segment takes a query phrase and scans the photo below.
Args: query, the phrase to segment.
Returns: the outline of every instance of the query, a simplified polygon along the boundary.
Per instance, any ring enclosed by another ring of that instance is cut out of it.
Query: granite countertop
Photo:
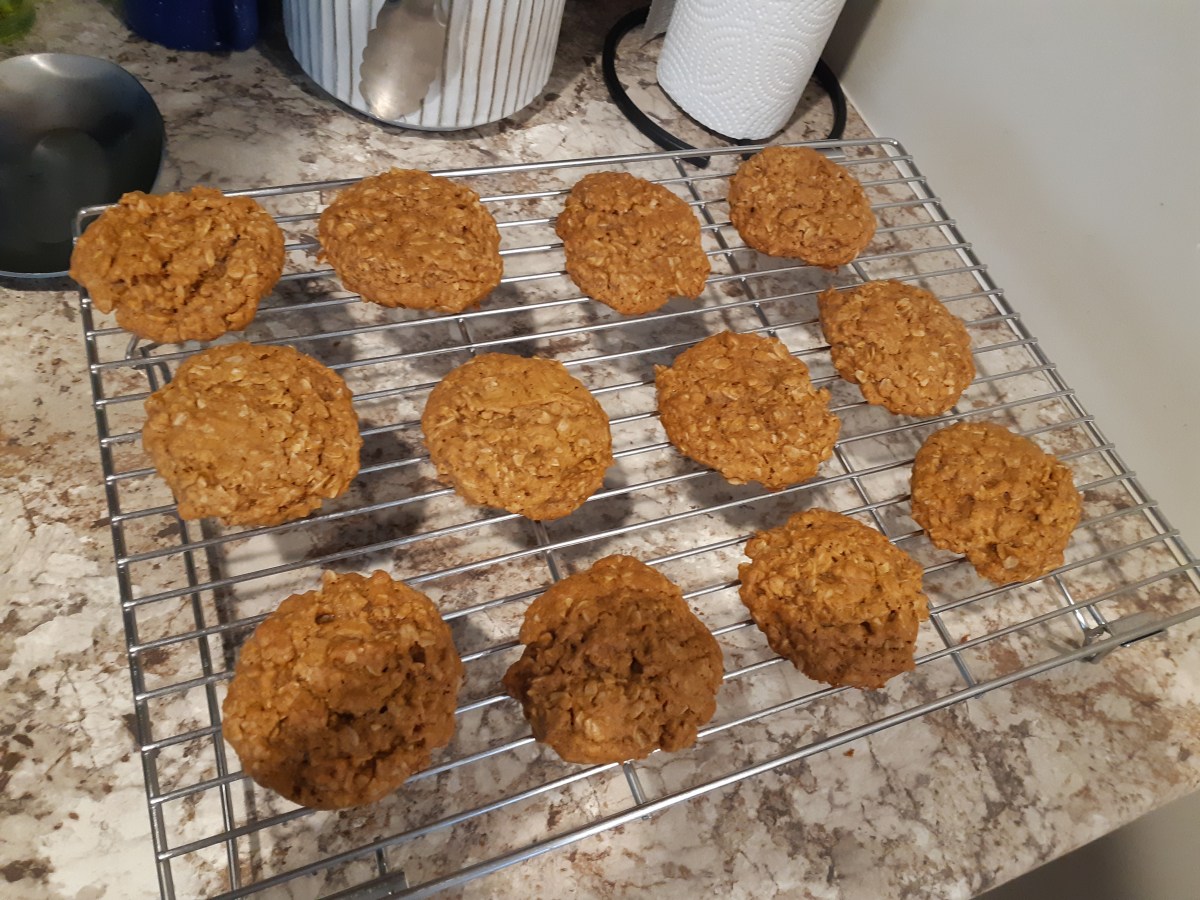
[[[855,897],[966,897],[1020,874],[1200,786],[1200,644],[1195,621],[1091,664],[1071,665],[877,734],[504,871],[469,887],[471,895],[688,895]],[[3,687],[0,846],[1,894],[22,897],[153,897],[158,891],[140,763],[134,741],[129,677],[76,297],[66,283],[39,290],[0,282],[0,382],[6,402],[0,420],[0,569],[5,575],[0,671]],[[305,80],[277,34],[269,33],[255,50],[229,55],[175,53],[139,40],[99,0],[45,0],[32,33],[0,55],[55,50],[109,57],[132,71],[152,93],[167,122],[168,146],[159,191],[205,183],[224,188],[245,188],[373,174],[392,165],[437,168],[654,150],[612,107],[600,78],[598,57],[604,31],[625,5],[570,2],[555,69],[540,100],[505,122],[454,135],[420,134],[380,126],[337,105]],[[817,93],[805,97],[785,138],[823,138],[831,119],[827,102]],[[852,109],[846,137],[871,136]],[[632,89],[653,106],[653,93],[636,84]]]

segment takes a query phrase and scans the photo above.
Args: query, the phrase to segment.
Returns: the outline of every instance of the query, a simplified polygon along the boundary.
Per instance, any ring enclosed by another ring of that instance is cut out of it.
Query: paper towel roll
[[[814,69],[845,0],[676,0],[657,68],[659,84],[681,108],[708,128],[733,138],[764,139],[776,133],[786,125]]]

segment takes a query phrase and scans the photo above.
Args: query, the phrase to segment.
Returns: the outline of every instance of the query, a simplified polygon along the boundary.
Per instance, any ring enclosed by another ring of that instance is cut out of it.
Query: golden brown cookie
[[[557,361],[493,353],[480,356],[451,371],[431,392],[421,419],[428,451],[441,479],[472,503],[501,508],[538,521],[568,516],[601,486],[606,469],[614,462],[608,417],[594,396]]]
[[[792,662],[809,677],[836,686],[847,685],[865,689],[882,687],[891,676],[914,669],[914,649],[920,621],[928,618],[927,600],[922,590],[922,567],[879,532],[849,517],[825,509],[811,509],[792,516],[783,526],[755,534],[745,549],[752,562],[739,566],[741,598],[774,651]]]
[[[862,185],[845,169],[809,147],[769,147],[742,163],[730,180],[728,196],[732,223],[749,246],[767,255],[799,258],[810,265],[833,268],[851,261],[870,243],[877,223]]]
[[[695,299],[701,293],[712,266],[701,245],[700,225],[688,204],[665,187],[624,172],[600,172],[587,175],[574,186],[556,223],[556,232],[563,241],[567,270],[573,282],[586,294],[625,315],[638,315],[658,309],[674,295]]]
[[[371,575],[325,573],[321,589],[288,597],[257,629],[242,648],[223,705],[223,732],[251,779],[294,802],[321,810],[370,804],[398,788],[408,777],[430,765],[432,751],[447,744],[454,734],[456,701],[464,670],[449,629],[429,598],[378,570]]]
[[[340,192],[319,218],[318,234],[325,255],[348,290],[359,293],[363,299],[388,307],[458,312],[477,304],[499,284],[503,267],[499,251],[500,235],[495,221],[473,190],[453,181],[416,170],[395,169],[364,179]]]
[[[115,311],[118,324],[142,338],[160,342],[205,341],[246,327],[254,317],[260,300],[270,292],[283,272],[285,239],[273,218],[250,197],[227,197],[215,189],[194,186],[189,192],[149,195],[139,192],[125,194],[118,204],[106,210],[80,237],[71,256],[70,275],[87,289],[96,308],[105,313]]]
[[[312,358],[289,347],[238,343],[211,348],[186,359],[172,381],[145,400],[147,419],[142,431],[143,445],[177,500],[179,513],[185,520],[214,516],[231,525],[272,525],[298,518],[344,492],[358,472],[361,438],[350,392],[340,376]]]
[[[1037,578],[1063,564],[1064,550],[1081,515],[1081,498],[1068,467],[1029,440],[1000,425],[987,422],[961,422],[930,435],[916,455],[911,478],[912,514],[937,547],[964,554],[980,575],[999,585]]]
[[[599,560],[590,568],[556,583],[529,606],[519,637],[525,648],[522,657],[510,667],[503,679],[506,690],[521,702],[536,739],[549,744],[565,761],[596,764],[642,758],[657,749],[675,751],[695,744],[698,728],[712,717],[723,674],[722,654],[715,639],[688,607],[679,588],[657,571],[630,556],[614,555]]]
[[[718,471],[734,485],[756,480],[772,491],[813,478],[821,462],[831,457],[841,423],[828,409],[829,391],[813,389],[804,363],[791,356],[783,343],[777,339],[722,331],[681,353],[670,367],[655,366],[660,417],[670,441],[685,455]]]
[[[865,399],[894,413],[915,416],[933,416],[951,409],[976,375],[966,326],[929,292],[897,281],[871,282],[843,292],[830,288],[819,296],[820,319],[836,369],[845,380],[859,385]]]

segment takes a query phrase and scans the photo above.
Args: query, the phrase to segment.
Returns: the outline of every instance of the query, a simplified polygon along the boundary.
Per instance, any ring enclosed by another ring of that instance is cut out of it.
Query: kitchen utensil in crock
[[[416,111],[427,92],[442,70],[447,21],[437,10],[438,0],[386,0],[378,15],[375,26],[368,35],[360,68],[360,91],[372,115],[385,120],[393,120]]]

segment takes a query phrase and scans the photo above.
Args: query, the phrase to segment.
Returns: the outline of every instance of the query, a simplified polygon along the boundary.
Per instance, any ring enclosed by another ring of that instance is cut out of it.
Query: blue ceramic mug
[[[127,25],[140,36],[172,49],[183,50],[244,50],[253,45],[258,35],[257,0],[124,0],[125,14]]]

